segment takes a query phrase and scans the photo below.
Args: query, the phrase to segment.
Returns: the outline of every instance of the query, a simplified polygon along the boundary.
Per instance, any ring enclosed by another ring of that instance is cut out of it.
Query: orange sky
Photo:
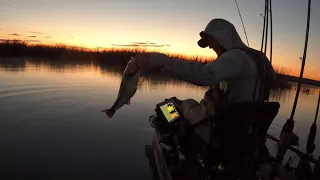
[[[111,47],[115,44],[129,44],[133,42],[149,42],[158,44],[169,45],[160,48],[164,51],[194,55],[216,57],[212,50],[199,48],[196,43],[199,38],[199,32],[204,29],[207,22],[216,17],[227,19],[235,25],[243,41],[246,42],[238,12],[233,1],[227,2],[223,0],[218,0],[214,3],[208,0],[199,0],[198,4],[191,0],[179,1],[164,0],[160,2],[156,1],[139,0],[135,1],[121,0],[112,3],[107,0],[80,1],[72,0],[67,1],[59,0],[53,2],[49,1],[32,0],[24,1],[13,0],[0,3],[0,39],[39,40],[44,43],[59,43],[96,48],[97,47]],[[293,75],[298,75],[301,62],[298,58],[303,56],[304,39],[305,35],[307,2],[293,2],[289,0],[282,0],[281,2],[273,1],[274,33],[273,46],[273,62],[292,71]],[[262,19],[259,14],[263,12],[264,0],[243,0],[238,2],[246,28],[251,48],[260,49],[262,32]],[[314,0],[311,16],[311,23],[308,52],[304,77],[320,80],[320,76],[318,72],[320,52],[318,49],[320,40],[320,24],[315,17],[320,14],[320,3]]]

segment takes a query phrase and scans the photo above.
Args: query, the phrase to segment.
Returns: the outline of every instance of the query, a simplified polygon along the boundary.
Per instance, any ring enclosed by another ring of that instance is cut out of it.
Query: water
[[[144,146],[150,143],[153,131],[148,122],[148,117],[154,113],[155,105],[166,98],[176,96],[181,99],[193,98],[199,101],[202,97],[205,89],[177,81],[164,81],[161,77],[150,79],[145,79],[131,102],[131,106],[125,106],[116,113],[113,119],[109,120],[101,110],[111,106],[116,97],[120,82],[121,68],[84,63],[72,63],[48,62],[42,63],[18,59],[9,61],[2,59],[0,71],[0,179],[152,179],[147,159],[144,155]],[[317,89],[308,86],[311,90],[309,94],[301,93],[295,117],[295,131],[299,135],[301,143],[301,150],[305,151],[305,142],[307,138],[310,126],[314,119],[317,97]],[[272,100],[281,102],[280,111],[270,129],[270,134],[277,135],[290,114],[295,94],[295,90],[273,91]],[[320,147],[316,146],[315,154],[320,156]],[[316,144],[320,145],[320,138],[317,134]],[[271,149],[275,147],[270,145]]]

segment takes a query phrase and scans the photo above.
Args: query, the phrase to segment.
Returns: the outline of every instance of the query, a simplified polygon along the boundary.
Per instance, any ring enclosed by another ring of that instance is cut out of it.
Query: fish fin
[[[115,113],[115,111],[111,109],[105,109],[107,110],[103,110],[100,112],[105,112],[108,117],[111,118],[112,118]]]
[[[131,99],[129,99],[129,100],[126,104],[125,102],[126,105],[130,105],[131,101]]]

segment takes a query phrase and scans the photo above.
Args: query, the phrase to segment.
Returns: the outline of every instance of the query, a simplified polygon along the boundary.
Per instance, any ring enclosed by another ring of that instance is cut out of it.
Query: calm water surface
[[[136,94],[132,100],[130,106],[125,106],[117,112],[112,120],[108,119],[101,110],[110,107],[117,96],[121,75],[119,69],[107,68],[100,65],[88,64],[54,64],[25,62],[9,63],[1,62],[0,67],[0,179],[151,179],[151,175],[147,160],[144,155],[144,146],[150,143],[153,131],[148,122],[148,117],[154,113],[155,105],[167,97],[176,96],[181,99],[190,98],[201,100],[205,89],[176,81],[164,81],[157,79],[145,79],[141,84]],[[301,150],[305,151],[305,142],[307,138],[310,126],[314,119],[318,90],[311,87],[303,87],[311,90],[309,94],[301,93],[295,117],[295,132],[300,136]],[[280,111],[270,129],[271,134],[278,135],[283,125],[290,114],[295,93],[294,89],[285,91],[273,91],[272,100],[281,102]],[[320,155],[320,138],[317,134],[315,155]],[[268,142],[271,150],[276,148]]]

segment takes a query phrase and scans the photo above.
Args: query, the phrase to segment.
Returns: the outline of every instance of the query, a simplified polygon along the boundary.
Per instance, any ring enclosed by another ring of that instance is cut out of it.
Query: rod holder
[[[318,160],[315,164],[313,175],[314,176],[313,179],[315,180],[319,180],[320,178],[320,155],[318,159]]]
[[[306,147],[307,153],[308,154],[314,153],[313,152],[315,148],[315,143],[314,145],[317,130],[317,126],[316,124],[312,124],[312,126],[311,126],[308,138]]]

